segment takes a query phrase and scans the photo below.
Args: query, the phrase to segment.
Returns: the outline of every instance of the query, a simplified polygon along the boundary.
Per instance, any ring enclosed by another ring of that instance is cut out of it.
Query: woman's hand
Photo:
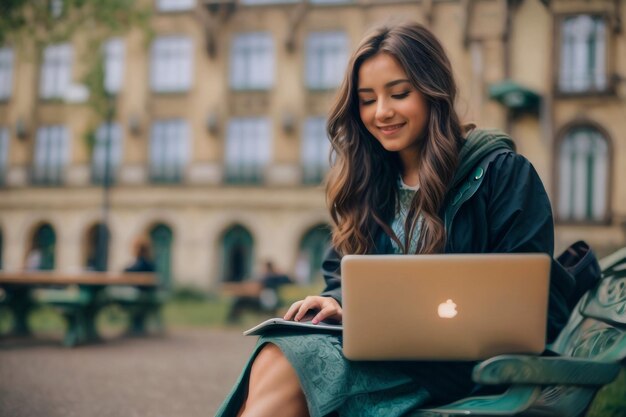
[[[338,302],[334,298],[318,296],[309,296],[302,300],[293,303],[283,318],[286,320],[300,321],[306,316],[309,311],[317,312],[312,320],[312,324],[317,324],[322,321],[330,319],[342,323],[342,309]]]

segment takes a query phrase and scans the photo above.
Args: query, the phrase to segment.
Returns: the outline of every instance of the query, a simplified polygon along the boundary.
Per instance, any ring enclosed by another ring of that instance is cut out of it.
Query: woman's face
[[[379,53],[361,63],[358,73],[358,90],[360,117],[365,127],[381,144],[386,150],[394,152],[416,152],[419,148],[419,143],[425,131],[428,120],[429,109],[425,97],[411,83],[405,71],[394,57],[386,53]]]

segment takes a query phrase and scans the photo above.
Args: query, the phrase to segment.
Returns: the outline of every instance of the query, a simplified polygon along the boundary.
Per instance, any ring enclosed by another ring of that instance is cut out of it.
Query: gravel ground
[[[0,417],[129,417],[212,416],[237,377],[256,340],[241,336],[241,331],[193,330],[176,330],[159,337],[139,338],[117,338],[101,344],[84,346],[72,349],[61,347],[59,339],[44,338],[13,340],[0,340]]]

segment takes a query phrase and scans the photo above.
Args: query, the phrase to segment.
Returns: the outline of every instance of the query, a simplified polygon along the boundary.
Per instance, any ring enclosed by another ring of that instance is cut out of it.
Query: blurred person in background
[[[135,258],[132,264],[125,268],[123,272],[155,272],[155,267],[154,262],[152,257],[152,253],[150,241],[147,237],[141,236],[136,239],[133,244],[133,254]]]

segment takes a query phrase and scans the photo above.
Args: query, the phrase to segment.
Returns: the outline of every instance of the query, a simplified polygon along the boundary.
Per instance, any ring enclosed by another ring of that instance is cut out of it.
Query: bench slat
[[[434,417],[444,415],[452,415],[450,416],[465,415],[498,416],[509,416],[520,412],[526,409],[537,400],[541,392],[540,387],[526,386],[513,386],[502,394],[489,396],[479,396],[461,400],[444,406],[431,408],[426,408],[418,410],[414,415],[416,417]]]
[[[552,384],[583,385],[603,385],[611,382],[618,376],[620,369],[619,363],[613,362],[601,362],[577,358],[553,357],[541,357],[525,355],[501,355],[482,362],[474,368],[473,377],[475,382],[485,384],[541,384],[545,385]]]

